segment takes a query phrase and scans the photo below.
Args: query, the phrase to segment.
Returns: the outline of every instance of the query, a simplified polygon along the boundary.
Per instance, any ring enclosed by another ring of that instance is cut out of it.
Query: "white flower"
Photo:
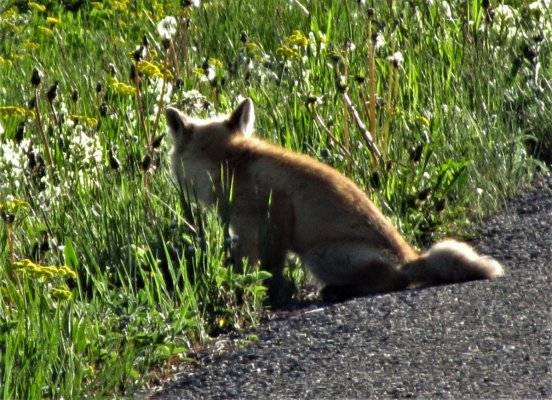
[[[441,4],[442,9],[444,14],[445,14],[445,18],[449,21],[453,21],[452,15],[451,8],[448,2],[444,1]]]
[[[529,4],[528,8],[533,11],[537,10],[540,11],[544,11],[544,10],[549,8],[550,6],[550,0],[537,0]]]
[[[495,16],[499,17],[502,21],[506,21],[512,19],[514,16],[514,12],[510,6],[506,5],[499,5],[494,9],[495,13]]]
[[[378,33],[376,36],[375,45],[375,49],[377,50],[385,46],[385,41],[384,37],[380,34]]]
[[[216,76],[215,68],[209,67],[208,68],[204,70],[204,74],[201,76],[200,81],[203,82],[210,82],[214,80]]]
[[[175,18],[171,16],[168,16],[163,19],[157,24],[157,30],[159,34],[163,39],[167,40],[173,38],[176,33],[177,29],[177,22]]]
[[[402,52],[398,51],[391,56],[387,58],[395,67],[397,67],[401,65],[403,63],[404,59]]]
[[[4,129],[1,123],[0,124],[0,134],[3,134],[4,133]]]

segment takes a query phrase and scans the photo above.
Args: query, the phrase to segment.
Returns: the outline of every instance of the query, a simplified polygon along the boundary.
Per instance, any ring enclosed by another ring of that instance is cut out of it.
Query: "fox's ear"
[[[230,129],[234,132],[238,131],[242,133],[244,136],[248,137],[252,135],[253,131],[255,116],[253,103],[251,99],[247,98],[236,108],[230,116],[228,120],[228,124]]]
[[[172,135],[175,138],[188,133],[191,132],[192,126],[187,121],[185,116],[177,109],[173,107],[166,107],[165,114],[168,128]]]

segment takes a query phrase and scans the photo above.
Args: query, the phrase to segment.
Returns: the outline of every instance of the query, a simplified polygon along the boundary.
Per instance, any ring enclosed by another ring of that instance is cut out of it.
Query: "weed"
[[[10,1],[0,3],[0,286],[0,390],[5,398],[113,396],[127,394],[152,379],[151,366],[169,372],[198,341],[258,322],[262,314],[266,274],[249,265],[235,272],[228,258],[235,240],[214,213],[200,208],[192,193],[179,193],[168,172],[162,113],[166,104],[175,104],[188,113],[202,117],[230,110],[239,96],[251,96],[259,109],[257,134],[272,142],[323,160],[358,182],[410,240],[424,245],[494,208],[528,181],[537,165],[527,148],[546,159],[551,147],[552,103],[551,22],[548,2],[541,0],[494,5],[488,2],[349,2],[223,1],[129,0],[94,2],[41,0],[36,2]],[[288,274],[299,282],[306,279],[299,266],[291,262]]]

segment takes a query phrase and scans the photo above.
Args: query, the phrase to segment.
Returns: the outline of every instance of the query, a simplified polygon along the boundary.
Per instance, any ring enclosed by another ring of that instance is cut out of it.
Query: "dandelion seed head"
[[[394,54],[387,58],[393,65],[393,66],[398,67],[404,62],[404,57],[402,53],[403,52],[398,51],[394,53]]]
[[[377,34],[375,40],[375,49],[378,50],[384,47],[385,45],[385,40],[382,34]]]
[[[176,35],[177,29],[177,22],[175,18],[176,17],[168,16],[159,21],[157,25],[157,30],[162,39],[166,40],[170,40]]]

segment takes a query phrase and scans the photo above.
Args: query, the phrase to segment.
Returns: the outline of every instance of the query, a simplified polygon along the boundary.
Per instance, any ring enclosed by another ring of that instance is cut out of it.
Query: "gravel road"
[[[552,176],[537,181],[533,189],[515,199],[503,213],[486,221],[481,228],[481,237],[474,245],[479,250],[500,260],[507,268],[507,276],[494,281],[483,281],[368,297],[328,306],[313,306],[295,313],[286,314],[263,325],[255,331],[258,339],[225,355],[207,357],[198,368],[177,373],[178,379],[150,397],[160,399],[333,399],[356,398],[459,398],[465,399],[500,398],[516,399],[552,398],[552,298],[551,294],[552,256]]]

